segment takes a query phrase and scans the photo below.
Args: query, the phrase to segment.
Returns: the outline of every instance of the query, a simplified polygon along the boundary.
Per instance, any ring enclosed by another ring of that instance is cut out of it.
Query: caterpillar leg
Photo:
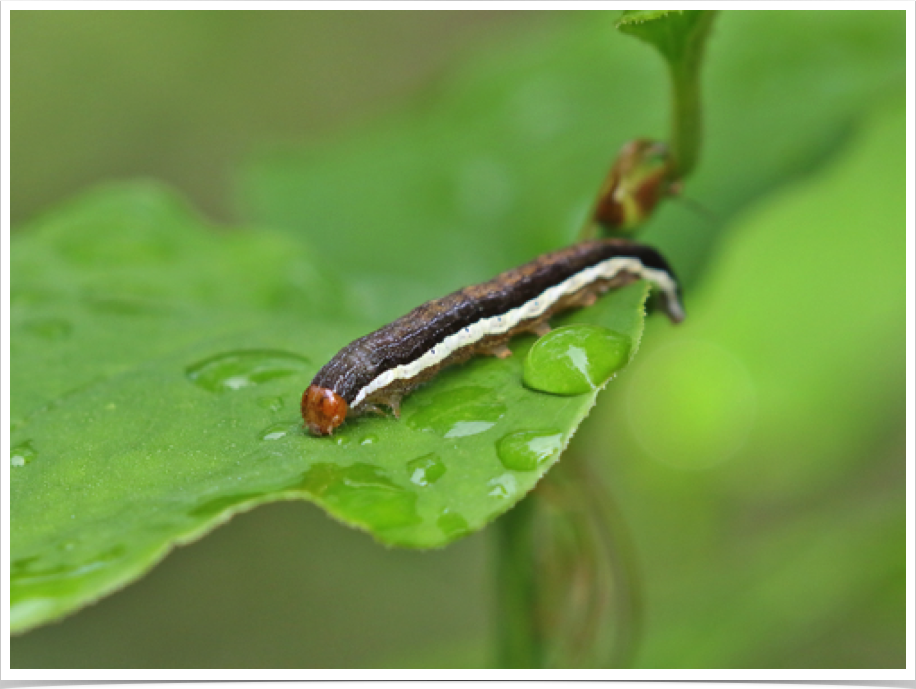
[[[494,344],[482,350],[481,353],[486,355],[493,356],[504,359],[512,356],[512,352],[505,343],[501,343],[497,344]]]
[[[549,333],[552,329],[549,323],[546,320],[535,323],[531,328],[531,331],[538,336],[541,337]]]

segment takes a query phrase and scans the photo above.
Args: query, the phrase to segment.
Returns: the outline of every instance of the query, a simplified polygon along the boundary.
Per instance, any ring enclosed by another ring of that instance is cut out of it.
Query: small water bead
[[[627,336],[600,326],[583,324],[557,328],[538,340],[529,351],[524,364],[523,382],[530,388],[558,395],[577,395],[597,390],[628,362],[633,341]]]
[[[469,531],[468,523],[462,515],[450,511],[450,508],[445,508],[437,519],[437,525],[442,532],[448,536],[455,537],[465,534]]]
[[[296,431],[297,427],[297,423],[285,422],[278,422],[280,423],[275,423],[262,430],[257,436],[262,440],[278,440]]]
[[[559,453],[563,446],[563,436],[561,432],[555,430],[535,431],[530,429],[509,434],[501,438],[496,444],[498,458],[505,468],[518,471],[533,471]]]
[[[474,435],[484,432],[495,425],[495,422],[485,421],[456,421],[444,436],[444,438],[456,438]]]
[[[241,350],[218,355],[189,366],[185,371],[189,380],[200,387],[211,392],[218,393],[257,385],[293,375],[305,373],[310,369],[307,359],[290,353],[276,350]]]
[[[19,467],[24,466],[32,462],[37,456],[37,452],[33,447],[30,441],[26,441],[11,449],[10,454],[10,463],[11,467]]]
[[[446,473],[446,468],[439,457],[436,453],[432,453],[407,462],[407,471],[412,483],[419,486],[427,486],[439,480]]]
[[[488,493],[489,496],[497,497],[505,499],[514,495],[518,489],[517,478],[512,474],[506,473],[489,481],[487,485],[492,488]]]
[[[367,445],[371,445],[378,442],[378,437],[370,434],[361,439],[360,444],[364,446]]]

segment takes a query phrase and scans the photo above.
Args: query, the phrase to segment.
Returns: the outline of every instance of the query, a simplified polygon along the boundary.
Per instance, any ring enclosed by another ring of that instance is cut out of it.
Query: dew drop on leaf
[[[563,448],[563,437],[561,432],[554,430],[537,431],[533,430],[525,430],[509,434],[501,438],[496,444],[498,458],[505,468],[518,471],[532,471],[557,454]]]
[[[523,380],[529,388],[560,395],[578,395],[593,391],[599,388],[627,363],[632,347],[632,339],[605,327],[583,324],[557,328],[538,340],[529,351],[524,364]]]
[[[487,485],[491,488],[487,495],[502,498],[511,498],[517,491],[517,478],[512,474],[507,473],[490,480]]]
[[[406,463],[408,474],[412,483],[419,486],[427,486],[435,482],[445,474],[446,468],[439,457],[435,452],[412,460]]]
[[[294,425],[287,422],[279,422],[271,425],[261,431],[257,436],[262,440],[277,440],[282,438],[289,434],[295,427]]]
[[[468,526],[467,522],[463,516],[457,513],[450,511],[450,508],[445,508],[437,519],[437,525],[442,532],[448,536],[455,537],[465,534],[468,530]]]
[[[26,441],[11,449],[10,456],[10,465],[13,467],[19,467],[27,465],[37,457],[37,452],[32,446],[30,441]]]
[[[208,391],[217,393],[249,387],[292,375],[306,372],[309,367],[307,359],[290,353],[274,350],[243,350],[220,354],[189,366],[186,370],[186,375],[191,382]]]

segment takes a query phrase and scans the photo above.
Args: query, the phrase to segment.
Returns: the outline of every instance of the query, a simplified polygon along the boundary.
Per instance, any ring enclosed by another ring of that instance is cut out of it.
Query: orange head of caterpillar
[[[349,406],[346,401],[331,389],[314,385],[310,385],[303,394],[301,405],[302,415],[311,433],[320,436],[329,435],[345,420]]]

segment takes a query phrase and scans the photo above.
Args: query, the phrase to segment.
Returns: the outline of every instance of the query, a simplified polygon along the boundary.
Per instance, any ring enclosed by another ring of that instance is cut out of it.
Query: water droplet
[[[446,438],[455,438],[479,434],[494,426],[496,422],[482,421],[457,421],[452,427],[444,436]]]
[[[410,478],[411,482],[419,486],[427,486],[435,482],[445,474],[446,468],[439,457],[435,452],[412,460],[407,463],[407,471]]]
[[[343,447],[344,446],[348,446],[353,441],[350,437],[341,433],[337,433],[333,437],[335,445]]]
[[[32,446],[30,441],[26,441],[11,449],[10,454],[10,465],[13,467],[25,466],[34,460],[37,456],[37,452]]]
[[[267,396],[269,397],[261,397],[257,399],[258,406],[273,412],[276,412],[282,409],[284,405],[284,399],[280,397]]]
[[[64,339],[70,335],[72,328],[71,324],[66,320],[55,318],[47,318],[45,319],[38,319],[29,321],[23,324],[23,329],[30,334],[52,341]]]
[[[530,471],[534,470],[558,454],[563,446],[563,437],[561,432],[553,430],[537,431],[527,430],[509,434],[503,437],[496,443],[497,455],[505,468],[518,471]]]
[[[280,423],[275,423],[262,430],[258,435],[259,439],[264,440],[278,440],[297,430],[297,422],[278,422]]]
[[[379,467],[361,463],[345,467],[328,463],[320,463],[313,466],[294,484],[287,488],[291,490],[303,490],[320,499],[337,515],[345,520],[363,524],[377,530],[391,529],[419,523],[421,519],[416,510],[417,494],[393,482]]]
[[[282,351],[270,350],[243,350],[218,355],[189,366],[186,370],[187,377],[195,384],[209,391],[218,393],[253,386],[308,371],[308,362],[305,358]]]
[[[361,439],[360,445],[370,445],[375,443],[378,441],[378,437],[370,434]]]
[[[451,512],[449,508],[445,508],[442,512],[437,520],[437,525],[442,532],[448,536],[455,537],[465,534],[469,531],[468,524],[464,517],[457,513]]]
[[[492,487],[488,495],[501,498],[509,498],[517,492],[518,488],[517,481],[514,475],[507,473],[490,480],[487,485]]]
[[[600,326],[583,324],[557,328],[538,340],[529,351],[524,364],[524,383],[531,388],[558,395],[578,395],[598,389],[627,363],[633,343],[629,337]]]
[[[446,438],[464,437],[481,433],[494,426],[497,421],[505,415],[506,407],[493,390],[483,387],[467,386],[442,391],[435,393],[415,396],[416,404],[419,408],[407,419],[407,425],[413,429],[434,432]]]

